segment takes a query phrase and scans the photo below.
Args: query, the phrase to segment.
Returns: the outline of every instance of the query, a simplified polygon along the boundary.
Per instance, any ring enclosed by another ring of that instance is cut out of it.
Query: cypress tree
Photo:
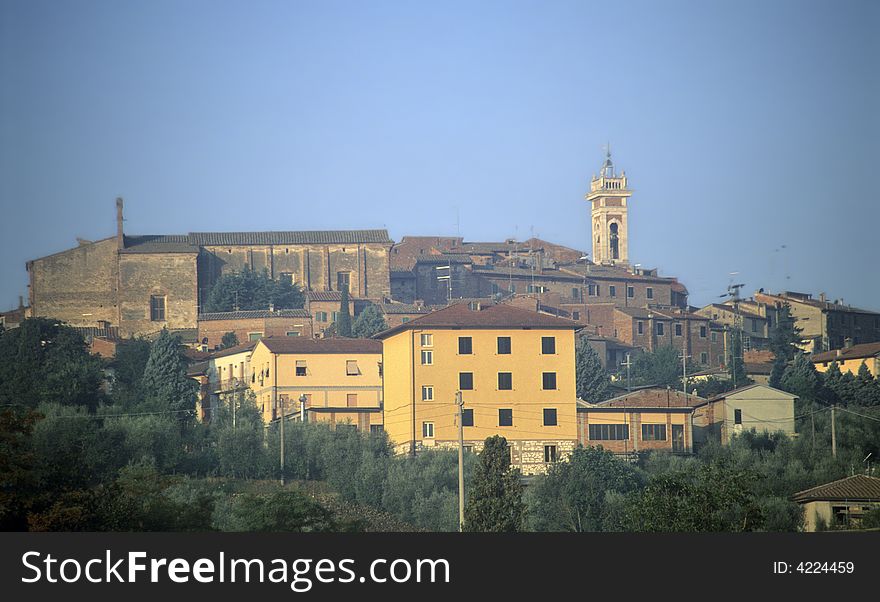
[[[167,411],[194,410],[197,383],[186,375],[186,361],[180,351],[180,340],[178,336],[170,334],[167,329],[163,329],[156,341],[151,345],[150,356],[145,367],[142,383],[147,408],[152,411]]]
[[[576,348],[576,391],[578,398],[594,403],[607,399],[609,395],[610,378],[601,364],[599,356],[590,345],[586,337],[581,337],[578,341]]]
[[[474,471],[465,517],[464,530],[480,532],[515,532],[523,529],[526,508],[522,498],[523,491],[519,470],[510,468],[510,451],[506,438],[496,435],[486,439],[484,448],[479,457],[478,463]]]
[[[352,334],[352,324],[349,303],[349,296],[347,287],[342,289],[342,295],[339,314],[336,324],[336,329],[338,336],[351,338]]]

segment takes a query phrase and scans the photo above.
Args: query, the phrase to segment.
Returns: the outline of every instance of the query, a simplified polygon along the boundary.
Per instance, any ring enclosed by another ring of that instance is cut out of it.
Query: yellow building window
[[[421,365],[433,365],[433,350],[421,350]]]
[[[421,346],[425,347],[429,347],[433,346],[433,334],[426,334],[424,333],[420,335],[420,340]]]
[[[360,373],[357,362],[356,360],[346,360],[346,375],[353,376],[359,375]]]
[[[358,397],[356,393],[354,394],[351,393],[347,394],[347,407],[357,407],[357,397]]]
[[[429,386],[425,385],[426,386],[422,386],[422,401],[432,401],[434,398],[434,393],[433,386]]]
[[[434,423],[430,422],[423,422],[423,438],[434,438]]]
[[[303,376],[303,377],[307,375],[307,368],[305,360],[297,360],[295,367],[295,375],[298,376]]]

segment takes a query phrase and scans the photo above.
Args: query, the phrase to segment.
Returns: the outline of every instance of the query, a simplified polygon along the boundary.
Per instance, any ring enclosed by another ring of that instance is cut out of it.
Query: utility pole
[[[464,403],[461,390],[456,393],[456,399],[458,423],[458,474],[459,496],[459,531],[462,532],[464,524],[464,510],[465,506],[464,495],[463,453],[463,407]]]
[[[836,434],[836,403],[831,408],[831,426],[832,448],[832,455],[835,459],[837,457]]]
[[[688,395],[687,388],[687,365],[686,363],[690,356],[686,355],[686,351],[683,349],[681,358],[682,360],[683,382],[683,393],[685,397],[685,401],[687,402]]]
[[[284,398],[281,399],[280,434],[280,481],[282,486],[285,486],[285,449],[284,426]]]
[[[627,378],[626,384],[627,392],[629,393],[631,389],[630,382],[630,368],[632,364],[630,357],[630,353],[626,353],[626,362],[622,363],[622,365],[626,366],[626,380]]]

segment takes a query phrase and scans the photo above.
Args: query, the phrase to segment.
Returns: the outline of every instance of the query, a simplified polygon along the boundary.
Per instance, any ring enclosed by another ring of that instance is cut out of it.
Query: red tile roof
[[[460,303],[433,312],[377,334],[375,338],[383,339],[402,331],[417,328],[533,328],[578,330],[580,325],[572,321],[504,304],[483,306],[479,309],[471,309],[468,304]]]
[[[636,391],[595,404],[598,407],[655,408],[680,407],[692,407],[704,401],[703,398],[693,395],[686,395],[678,390],[659,388],[650,388]]]
[[[811,355],[812,363],[822,362],[841,361],[852,359],[857,359],[874,357],[880,354],[880,342],[874,342],[855,345],[850,347]]]
[[[317,339],[311,339],[303,337],[265,337],[260,340],[271,352],[282,354],[336,353],[343,354],[382,354],[382,345],[381,341],[370,339],[333,338]]]
[[[794,494],[792,500],[801,503],[812,501],[880,501],[880,478],[863,475],[859,474],[808,489]]]

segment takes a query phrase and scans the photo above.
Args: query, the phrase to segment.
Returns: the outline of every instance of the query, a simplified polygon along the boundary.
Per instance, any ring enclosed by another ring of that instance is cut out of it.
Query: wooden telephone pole
[[[465,495],[464,491],[463,454],[463,407],[464,403],[461,391],[457,391],[455,396],[457,408],[458,428],[458,475],[459,497],[459,531],[462,532],[464,524]]]

